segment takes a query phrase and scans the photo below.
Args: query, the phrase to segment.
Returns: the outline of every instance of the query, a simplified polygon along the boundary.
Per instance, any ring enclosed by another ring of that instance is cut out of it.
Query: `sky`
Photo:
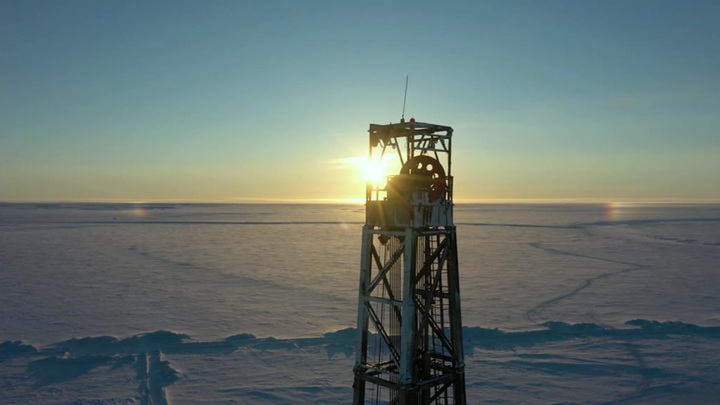
[[[359,200],[365,195],[361,159],[367,152],[367,124],[400,121],[405,78],[409,74],[406,117],[454,127],[453,155],[454,195],[458,201],[541,200],[616,201],[720,201],[720,1],[499,1],[437,2],[241,1],[1,0],[0,5],[0,201],[253,202],[326,202]]]

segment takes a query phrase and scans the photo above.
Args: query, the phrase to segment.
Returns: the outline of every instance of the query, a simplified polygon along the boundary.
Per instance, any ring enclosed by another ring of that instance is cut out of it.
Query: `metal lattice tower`
[[[399,173],[376,182],[368,182],[366,192],[366,222],[363,228],[357,327],[356,358],[354,370],[354,404],[465,404],[464,362],[459,287],[456,229],[453,222],[453,178],[451,174],[452,127],[416,122],[412,119],[409,123],[382,125],[371,124],[369,131],[369,153],[371,161],[384,162],[391,157],[400,168]]]

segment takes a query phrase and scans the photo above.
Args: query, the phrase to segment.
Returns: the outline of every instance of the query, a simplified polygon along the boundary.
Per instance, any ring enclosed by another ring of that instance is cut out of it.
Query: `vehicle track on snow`
[[[586,289],[592,286],[595,281],[618,275],[645,269],[646,266],[634,263],[581,254],[557,249],[544,246],[540,243],[530,243],[529,245],[534,248],[552,254],[581,258],[582,259],[602,261],[604,262],[629,266],[624,269],[600,274],[589,278],[580,283],[577,287],[566,293],[554,297],[544,301],[525,312],[525,316],[529,321],[536,322],[546,319],[541,316],[542,310],[566,299],[574,296]]]

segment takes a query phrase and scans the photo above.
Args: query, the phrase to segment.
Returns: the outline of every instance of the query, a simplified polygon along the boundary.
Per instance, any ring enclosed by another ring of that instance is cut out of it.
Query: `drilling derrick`
[[[398,174],[368,182],[366,190],[366,221],[363,229],[357,326],[356,357],[354,371],[354,404],[465,404],[464,362],[459,287],[456,229],[453,222],[453,178],[451,174],[452,127],[416,122],[412,119],[407,123],[381,125],[371,124],[369,131],[369,149],[370,161],[380,165],[393,160]]]

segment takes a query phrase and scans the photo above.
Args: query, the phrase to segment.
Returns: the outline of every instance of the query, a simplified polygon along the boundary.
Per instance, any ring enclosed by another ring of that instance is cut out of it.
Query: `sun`
[[[348,170],[353,172],[352,181],[362,181],[371,185],[376,188],[382,188],[385,184],[389,175],[395,172],[397,164],[395,156],[384,155],[382,158],[378,156],[374,156],[370,158],[366,156],[362,157],[359,156],[340,158],[329,160],[330,167],[339,169]]]
[[[370,183],[374,186],[380,186],[384,181],[387,175],[386,164],[380,159],[376,157],[364,159],[363,171],[364,173],[365,181]]]
[[[393,156],[387,155],[380,157],[376,155],[371,158],[362,158],[362,168],[365,180],[367,182],[371,184],[375,187],[382,187],[386,181],[389,174],[393,173],[393,169],[396,164],[396,160]]]

